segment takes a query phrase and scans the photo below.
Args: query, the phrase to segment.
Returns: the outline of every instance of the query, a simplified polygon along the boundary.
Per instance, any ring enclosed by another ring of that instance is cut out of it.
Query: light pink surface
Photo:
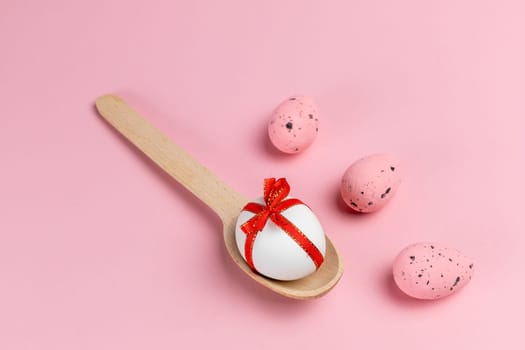
[[[423,242],[410,245],[402,250],[396,258],[393,265],[393,276],[396,283],[399,288],[408,295],[420,299],[438,299],[443,298],[457,292],[470,282],[475,270],[475,266],[472,260],[453,247],[443,245],[439,243],[431,242]]]
[[[0,16],[0,160],[0,349],[150,349],[209,348],[228,343],[231,349],[308,348],[396,349],[522,349],[525,282],[523,201],[525,197],[524,132],[525,50],[523,44],[525,4],[519,0],[463,1],[235,1],[2,1]],[[322,299],[304,303],[284,299],[256,285],[231,262],[223,246],[219,221],[210,211],[152,165],[98,118],[92,105],[96,96],[108,92],[118,93],[208,167],[252,199],[261,195],[260,186],[263,177],[286,176],[294,186],[293,193],[311,205],[345,260],[346,272],[337,288]],[[403,297],[392,282],[391,265],[400,249],[416,241],[438,241],[457,248],[476,261],[476,276],[462,292],[436,302],[420,302]],[[408,174],[394,201],[374,215],[352,215],[338,196],[341,175],[352,160],[378,151],[398,155]],[[314,145],[296,158],[282,155],[268,143],[266,129],[270,112],[284,98],[293,94],[312,95],[323,112],[322,128]]]
[[[397,191],[402,181],[402,168],[397,159],[392,156],[384,154],[374,154],[372,155],[367,155],[353,162],[344,173],[342,177],[340,190],[342,199],[349,208],[357,212],[366,213],[374,212],[381,209],[394,198]]]

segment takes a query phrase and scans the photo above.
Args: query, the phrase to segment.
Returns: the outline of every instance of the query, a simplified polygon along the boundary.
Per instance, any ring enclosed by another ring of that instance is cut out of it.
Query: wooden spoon
[[[101,116],[162,169],[170,175],[216,212],[222,221],[224,241],[228,252],[236,264],[250,277],[264,286],[284,296],[296,299],[309,299],[321,296],[331,290],[339,280],[343,272],[343,263],[331,241],[327,237],[326,254],[325,261],[319,270],[303,279],[292,281],[280,281],[266,278],[252,271],[243,259],[238,250],[235,239],[235,227],[237,218],[243,207],[249,200],[232,189],[219,179],[206,168],[195,160],[185,151],[170,140],[135,111],[121,98],[111,95],[103,95],[96,100],[96,106]]]

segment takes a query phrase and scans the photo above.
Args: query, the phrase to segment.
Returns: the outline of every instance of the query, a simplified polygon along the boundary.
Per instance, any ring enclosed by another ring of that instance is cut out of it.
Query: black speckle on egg
[[[422,274],[418,274],[418,278],[421,278],[422,276]]]
[[[288,99],[292,101],[295,100],[297,99],[294,97]]]
[[[429,285],[430,281],[428,279],[426,285]]]
[[[369,207],[371,205],[373,205],[373,202],[368,202]]]
[[[395,167],[392,166],[390,167],[391,171],[395,171]]]
[[[299,151],[299,148],[295,148],[295,151]]]
[[[381,193],[381,198],[383,199],[391,190],[390,186],[389,189],[388,187],[382,195]]]
[[[352,200],[351,204],[352,206],[357,207],[358,205],[354,202]]]
[[[434,246],[432,244],[431,247],[430,245],[431,249],[434,249]]]
[[[474,264],[470,264],[469,267],[471,270],[473,268]]]
[[[363,191],[359,192],[363,195],[364,195],[364,192]]]
[[[312,119],[313,119],[313,114],[309,114],[309,118]]]
[[[454,288],[460,281],[460,277],[458,276],[455,281],[453,285]]]
[[[286,125],[286,128],[290,130],[293,129],[293,124],[292,122],[288,122]]]
[[[411,256],[409,257],[413,262],[415,260],[415,256]]]

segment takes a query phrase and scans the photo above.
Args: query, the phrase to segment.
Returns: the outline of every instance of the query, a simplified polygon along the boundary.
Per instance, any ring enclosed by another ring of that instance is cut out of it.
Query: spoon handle
[[[162,169],[180,183],[217,213],[223,221],[236,217],[247,200],[223,182],[179,146],[174,143],[133,109],[122,99],[113,95],[103,95],[96,100],[96,106],[98,111],[103,118],[133,144]]]

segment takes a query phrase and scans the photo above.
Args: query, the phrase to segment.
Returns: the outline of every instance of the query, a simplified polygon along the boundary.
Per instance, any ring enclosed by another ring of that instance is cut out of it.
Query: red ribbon
[[[271,220],[284,231],[309,255],[318,270],[324,260],[323,256],[317,247],[305,236],[303,232],[281,214],[283,211],[295,205],[304,204],[300,200],[292,198],[286,199],[290,191],[290,186],[284,177],[277,180],[274,178],[269,178],[264,180],[264,200],[266,205],[250,202],[242,209],[256,214],[241,226],[242,231],[247,235],[245,243],[245,255],[248,265],[255,271],[257,271],[254,265],[252,255],[253,247],[257,236],[264,228],[269,218]]]

